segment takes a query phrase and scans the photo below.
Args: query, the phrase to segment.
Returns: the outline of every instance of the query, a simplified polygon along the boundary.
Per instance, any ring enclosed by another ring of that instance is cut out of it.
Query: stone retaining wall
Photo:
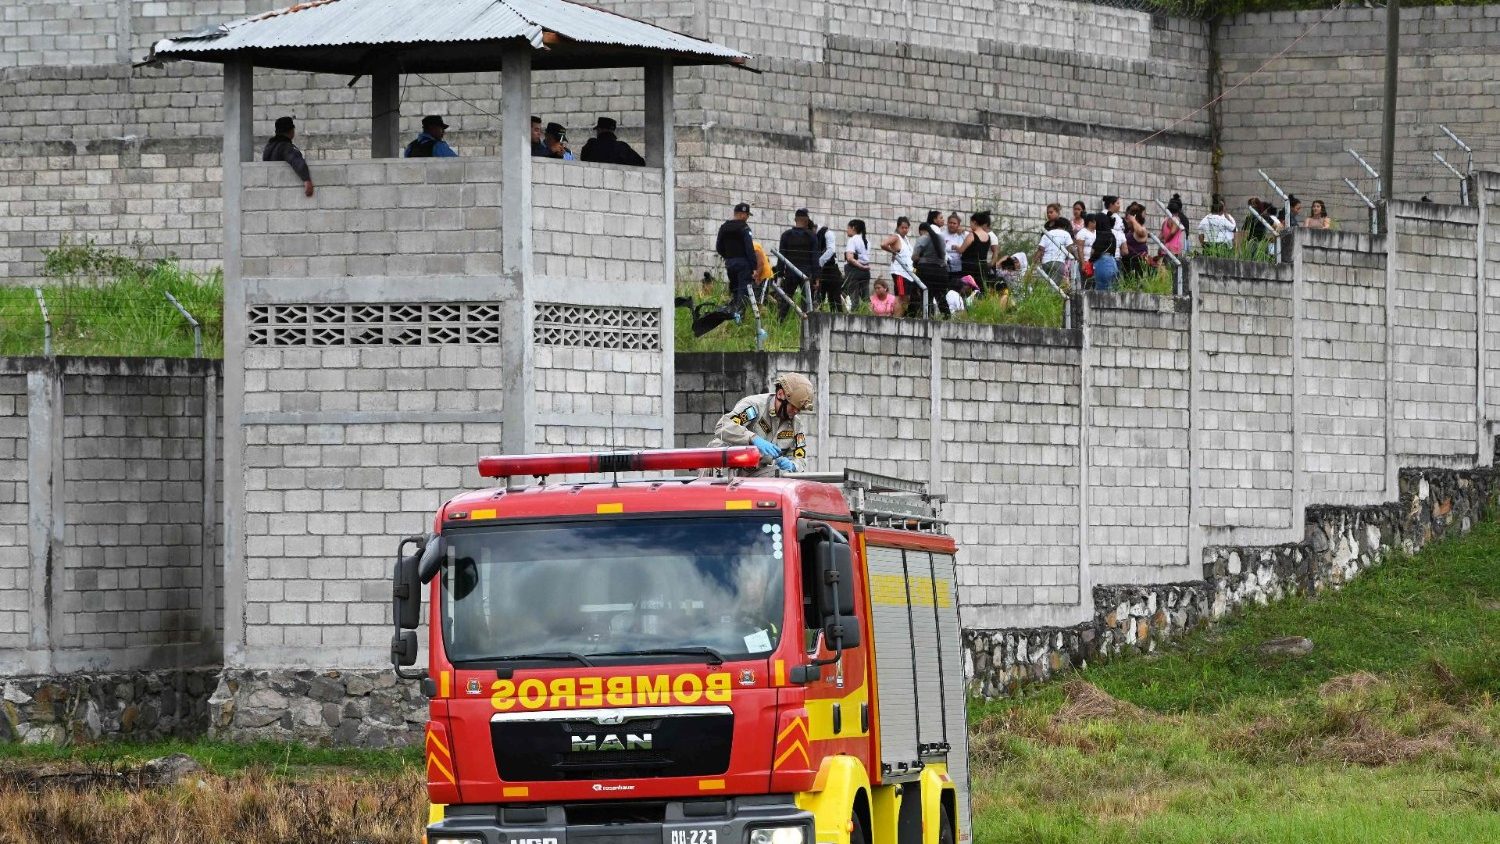
[[[208,700],[219,672],[215,667],[178,670],[151,670],[115,673],[17,677],[5,679],[0,689],[0,741],[63,744],[104,739],[152,740],[170,737],[191,738],[202,736],[208,727]]]

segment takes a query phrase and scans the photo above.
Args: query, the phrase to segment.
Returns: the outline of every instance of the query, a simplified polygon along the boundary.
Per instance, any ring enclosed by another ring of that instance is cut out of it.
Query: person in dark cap
[[[599,117],[594,128],[596,136],[584,145],[580,156],[582,161],[618,164],[633,166],[644,166],[645,161],[637,152],[626,143],[618,139],[615,133],[617,125],[613,118]]]
[[[458,157],[457,153],[443,140],[447,126],[442,117],[438,115],[428,115],[422,119],[422,131],[412,143],[406,148],[405,157],[409,158],[422,157]]]
[[[301,152],[293,143],[296,133],[294,119],[290,116],[282,116],[275,121],[275,133],[265,146],[262,160],[266,162],[277,161],[286,161],[303,183],[305,196],[310,197],[314,196],[314,186],[308,166]]]
[[[730,286],[731,302],[727,310],[729,314],[738,319],[749,300],[751,288],[758,263],[755,251],[752,232],[747,222],[752,213],[749,204],[742,202],[734,206],[732,218],[721,225],[717,236],[716,251],[724,260]]]
[[[803,290],[804,277],[809,290],[816,285],[818,277],[818,259],[822,250],[817,240],[808,209],[802,208],[795,212],[793,226],[782,233],[779,240],[779,250],[785,263],[789,263],[797,272],[792,271],[785,266],[781,268],[781,288],[789,299],[795,299],[798,291]],[[780,318],[784,319],[790,309],[784,300],[780,300],[778,307]],[[803,305],[810,309],[813,303],[809,301]]]
[[[557,122],[549,122],[546,126],[543,143],[550,158],[572,161],[576,158],[566,144],[566,128]]]
[[[542,121],[540,117],[534,115],[530,117],[531,123],[531,133],[532,157],[549,157],[548,149],[544,138]]]

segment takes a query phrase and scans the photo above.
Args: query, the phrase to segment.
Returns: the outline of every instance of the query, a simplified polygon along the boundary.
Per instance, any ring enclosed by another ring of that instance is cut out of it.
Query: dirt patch
[[[1053,717],[1054,722],[1060,724],[1070,724],[1099,719],[1116,719],[1139,720],[1147,717],[1143,709],[1113,697],[1096,686],[1083,680],[1074,679],[1065,683],[1062,690],[1067,703]]]
[[[1373,767],[1394,764],[1432,755],[1442,755],[1453,751],[1456,730],[1446,729],[1430,735],[1411,737],[1399,735],[1365,718],[1359,718],[1346,734],[1327,738],[1314,747],[1314,756],[1346,763]]]

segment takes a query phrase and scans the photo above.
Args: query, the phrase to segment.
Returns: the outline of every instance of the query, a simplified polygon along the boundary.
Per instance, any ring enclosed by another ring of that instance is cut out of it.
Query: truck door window
[[[443,573],[443,635],[448,658],[456,664],[479,663],[514,655],[547,653],[614,654],[681,648],[710,648],[730,659],[769,655],[784,630],[784,549],[778,513],[764,513],[754,516],[629,519],[450,529],[447,534],[454,560]]]

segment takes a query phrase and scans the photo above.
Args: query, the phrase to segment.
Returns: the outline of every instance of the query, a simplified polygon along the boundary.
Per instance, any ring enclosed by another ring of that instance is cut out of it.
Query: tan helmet
[[[774,387],[784,391],[785,398],[803,412],[812,410],[814,405],[816,393],[812,383],[806,376],[796,373],[780,373],[774,383]]]

